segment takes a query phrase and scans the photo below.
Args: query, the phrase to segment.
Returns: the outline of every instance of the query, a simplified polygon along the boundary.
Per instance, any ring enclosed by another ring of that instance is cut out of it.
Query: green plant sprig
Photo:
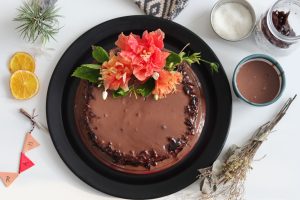
[[[18,8],[18,13],[17,17],[13,19],[21,24],[16,28],[20,33],[23,38],[29,42],[34,42],[40,37],[43,43],[48,42],[51,38],[55,40],[54,36],[58,33],[60,29],[58,19],[61,16],[57,14],[59,10],[55,5],[51,5],[43,9],[39,4],[39,0],[28,0],[23,2],[23,5]]]
[[[182,62],[186,62],[190,65],[194,63],[200,64],[200,62],[203,62],[209,64],[212,72],[218,72],[219,66],[219,64],[202,59],[201,54],[202,53],[197,52],[190,55],[186,55],[188,54],[184,52],[184,49],[190,44],[187,44],[178,54],[172,51],[171,50],[170,54],[167,59],[165,69],[169,71],[174,71]]]

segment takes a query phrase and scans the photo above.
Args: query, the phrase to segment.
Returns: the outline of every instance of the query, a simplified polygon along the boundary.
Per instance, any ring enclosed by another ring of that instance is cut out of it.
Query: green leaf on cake
[[[87,80],[90,82],[95,83],[99,82],[100,72],[99,74],[99,69],[92,68],[96,66],[92,65],[83,65],[79,67],[73,72],[72,76],[75,77],[82,79]]]
[[[145,83],[141,85],[136,89],[136,93],[142,95],[140,96],[146,97],[150,95],[154,89],[155,87],[155,80],[153,78],[149,78],[151,79],[148,79]]]
[[[181,63],[182,61],[182,57],[178,54],[177,54],[174,52],[170,52],[170,53],[166,60],[166,65],[165,69],[169,71],[174,71],[177,65]]]
[[[119,89],[113,92],[113,97],[116,98],[126,96],[131,92],[131,89],[130,89],[126,91],[121,88],[119,88]]]
[[[132,93],[137,97],[137,95],[142,95],[140,96],[146,97],[150,95],[154,89],[155,87],[155,80],[153,78],[149,78],[144,84],[140,85],[136,88],[132,84],[127,91],[126,91],[121,88],[113,92],[113,96],[114,98],[123,97],[128,95]]]
[[[99,46],[92,46],[92,51],[93,49],[92,54],[93,58],[99,63],[101,64],[104,63],[104,62],[109,60],[109,56],[106,50]]]
[[[99,70],[100,69],[100,65],[98,64],[84,64],[80,66],[82,67],[86,67],[91,69],[95,69]]]

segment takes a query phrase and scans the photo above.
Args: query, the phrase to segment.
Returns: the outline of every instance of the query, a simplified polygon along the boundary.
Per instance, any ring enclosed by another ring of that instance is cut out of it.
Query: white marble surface
[[[16,9],[22,1],[17,0],[1,1],[0,9],[0,139],[0,171],[18,171],[19,156],[25,132],[31,125],[17,112],[20,107],[27,109],[37,108],[40,120],[46,124],[45,108],[46,94],[48,85],[52,72],[61,56],[68,46],[79,36],[87,30],[100,23],[113,18],[126,15],[143,14],[131,0],[59,0],[58,4],[61,9],[60,13],[65,16],[60,20],[63,27],[57,36],[57,41],[49,42],[49,46],[56,49],[47,57],[37,57],[37,67],[36,71],[41,83],[41,88],[39,94],[31,100],[25,101],[14,100],[10,95],[8,82],[10,74],[7,67],[9,58],[15,51],[30,51],[30,45],[23,41],[15,30],[17,24],[12,21],[17,13]],[[293,200],[299,198],[300,162],[298,152],[300,152],[300,131],[299,127],[300,99],[297,99],[286,116],[277,127],[276,130],[263,145],[258,153],[257,158],[267,155],[262,161],[252,163],[254,168],[249,174],[246,185],[246,199],[255,200]],[[34,135],[42,145],[27,154],[36,165],[21,175],[9,189],[0,184],[0,199],[29,199],[33,200],[46,199],[113,199],[109,196],[95,190],[85,184],[74,175],[64,164],[58,155],[48,135],[40,131],[36,131]],[[300,48],[288,56],[277,58],[286,72],[287,86],[282,97],[271,106],[260,108],[250,106],[233,98],[233,113],[231,127],[225,149],[234,143],[240,144],[250,137],[254,130],[260,125],[271,118],[283,104],[286,99],[296,93],[300,94],[299,79],[300,69],[299,62]],[[242,58],[250,54],[262,52],[255,45],[253,38],[249,38],[244,41],[233,43],[224,41],[215,35],[210,26],[210,11],[215,1],[207,1],[191,0],[188,6],[174,21],[181,24],[193,31],[206,41],[216,53],[221,61],[230,81],[235,66]],[[194,183],[189,187],[173,195],[162,199],[196,199],[192,197],[197,195],[198,183]],[[251,0],[258,16],[275,1],[269,0],[261,1],[257,0]],[[187,193],[194,195],[183,197]]]

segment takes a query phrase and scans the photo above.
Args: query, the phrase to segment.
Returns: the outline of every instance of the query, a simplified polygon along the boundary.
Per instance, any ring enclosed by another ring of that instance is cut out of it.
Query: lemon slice
[[[11,73],[14,73],[15,71],[22,70],[26,70],[32,72],[36,71],[35,70],[35,59],[29,54],[25,52],[16,52],[11,58],[9,64],[9,69]]]
[[[18,70],[11,75],[10,82],[10,86],[11,92],[14,98],[23,100],[31,98],[36,95],[39,89],[39,81],[36,75],[33,73],[29,71],[23,70]]]

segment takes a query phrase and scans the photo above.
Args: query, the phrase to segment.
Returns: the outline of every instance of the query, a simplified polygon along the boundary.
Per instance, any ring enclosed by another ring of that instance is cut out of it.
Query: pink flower
[[[102,67],[101,72],[105,90],[109,89],[114,90],[121,88],[126,91],[127,89],[128,91],[128,83],[131,77],[132,73],[132,69],[129,61],[127,60],[122,58],[122,57],[114,55],[112,52],[110,55],[110,59],[102,64]]]
[[[159,74],[159,77],[157,81],[156,80],[155,88],[152,92],[153,94],[159,98],[163,98],[167,96],[166,95],[176,91],[176,85],[180,84],[182,80],[182,75],[180,72],[172,71],[161,70]]]
[[[132,33],[127,36],[122,33],[119,37],[115,44],[122,50],[118,55],[127,61],[131,61],[132,69],[133,69],[133,73],[138,80],[143,81],[147,79],[152,76],[154,72],[160,72],[164,67],[166,63],[166,59],[170,53],[162,50],[164,47],[163,38],[164,40],[164,33],[159,29],[152,32],[145,31],[141,37]]]

